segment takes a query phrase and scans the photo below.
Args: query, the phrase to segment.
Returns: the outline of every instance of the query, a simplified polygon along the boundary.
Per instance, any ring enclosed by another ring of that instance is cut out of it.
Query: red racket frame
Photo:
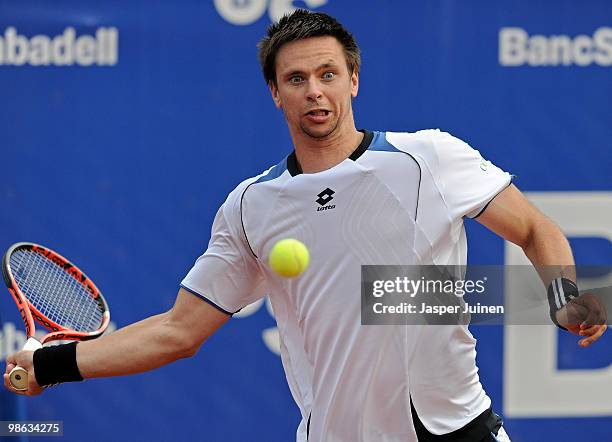
[[[3,278],[7,287],[18,307],[25,326],[28,338],[34,337],[35,329],[35,321],[51,332],[40,341],[42,344],[56,340],[69,340],[84,341],[99,337],[105,330],[110,322],[110,312],[107,303],[97,286],[75,265],[58,253],[48,248],[34,243],[23,242],[12,245],[6,252],[2,260],[2,270]],[[102,323],[97,331],[87,332],[80,332],[68,329],[56,323],[48,318],[32,305],[20,289],[13,276],[10,264],[10,256],[17,250],[29,250],[43,256],[61,267],[76,281],[83,286],[96,302],[103,313]]]

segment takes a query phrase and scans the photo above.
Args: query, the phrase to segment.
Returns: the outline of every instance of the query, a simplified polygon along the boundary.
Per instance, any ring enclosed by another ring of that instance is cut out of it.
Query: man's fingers
[[[582,322],[581,326],[585,326],[587,327],[594,326],[598,326],[605,325],[606,320],[602,313],[598,308],[590,310],[586,319]]]
[[[7,361],[5,373],[7,374],[11,372],[12,370],[16,365],[14,363],[8,362],[8,359]]]
[[[4,375],[4,384],[7,389],[12,392],[18,394],[31,396],[39,394],[43,391],[36,382],[33,370],[33,351],[21,351],[7,357],[7,361],[6,370]],[[9,373],[17,366],[20,366],[28,371],[29,383],[28,390],[24,391],[18,391],[11,385]]]
[[[591,325],[601,325],[606,324],[607,320],[607,315],[604,306],[598,298],[590,293],[585,293],[580,296],[572,301],[582,306],[588,310],[588,314],[586,320],[582,323],[590,326]]]
[[[16,365],[16,354],[8,355],[6,361],[7,365],[10,364]]]
[[[587,326],[584,325],[580,327],[580,331],[577,333],[581,336],[590,336],[594,334],[599,328],[597,325]]]
[[[6,364],[5,374],[6,374],[10,373],[12,370],[17,364],[15,356],[15,354],[13,354],[8,356],[7,355]]]
[[[588,346],[600,338],[607,329],[607,325],[596,325],[598,326],[593,326],[594,331],[591,335],[586,338],[580,340],[578,343],[583,348]]]

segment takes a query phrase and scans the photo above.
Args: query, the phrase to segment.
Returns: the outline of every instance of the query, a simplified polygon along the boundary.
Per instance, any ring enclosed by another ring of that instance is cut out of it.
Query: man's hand
[[[476,219],[483,225],[505,239],[521,247],[540,275],[546,287],[557,275],[549,276],[545,270],[564,268],[573,268],[575,264],[569,243],[559,228],[528,201],[514,185],[511,185],[496,196],[482,214]],[[607,327],[606,313],[598,298],[589,294],[585,294],[573,300],[556,313],[557,322],[572,333],[586,337],[578,342],[580,346],[587,347],[601,337]],[[575,281],[575,275],[567,274],[567,278]]]
[[[601,337],[607,328],[607,315],[604,306],[597,297],[589,293],[585,293],[571,301],[564,307],[556,313],[556,318],[559,324],[566,328],[570,332],[580,336],[586,336],[577,343],[583,348],[590,345]]]
[[[7,389],[12,392],[18,394],[30,396],[34,396],[40,394],[44,389],[38,385],[35,377],[33,359],[33,351],[21,351],[8,357],[7,360],[6,370],[4,376],[4,384]],[[13,368],[18,365],[28,371],[28,389],[25,391],[19,391],[14,389],[9,380],[9,374]]]

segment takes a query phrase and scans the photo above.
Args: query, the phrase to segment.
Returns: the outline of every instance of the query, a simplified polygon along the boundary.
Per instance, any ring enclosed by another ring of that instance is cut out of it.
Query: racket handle
[[[23,368],[19,366],[15,366],[9,374],[9,379],[11,384],[16,390],[21,391],[26,391],[28,388],[28,372]],[[42,344],[34,338],[30,337],[26,342],[22,350],[33,351],[42,348]]]
[[[26,370],[19,366],[15,366],[9,374],[9,379],[11,384],[15,390],[20,391],[26,391],[28,388],[28,374]]]

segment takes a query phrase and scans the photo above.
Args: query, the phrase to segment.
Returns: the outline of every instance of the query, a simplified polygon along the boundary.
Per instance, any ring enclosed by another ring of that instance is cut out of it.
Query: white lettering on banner
[[[19,34],[15,27],[8,27],[0,37],[0,65],[21,66],[25,65],[38,66],[70,66],[74,65],[85,66],[115,66],[118,62],[118,28],[111,27],[107,28],[103,27],[96,30],[95,37],[90,35],[82,35],[77,37],[75,29],[71,27],[66,28],[63,33],[52,38],[46,35],[36,35],[30,38]]]
[[[521,325],[505,326],[504,333],[504,413],[506,417],[608,416],[612,415],[612,400],[610,400],[609,387],[612,383],[612,366],[588,370],[557,370],[558,329],[553,324],[532,326]],[[541,210],[560,226],[568,237],[597,237],[612,240],[612,226],[609,221],[612,217],[612,192],[548,192],[538,193],[526,192],[527,197]],[[532,282],[505,277],[505,301],[508,310],[518,311],[522,304],[521,294],[534,292],[533,288],[527,288]],[[522,250],[507,241],[505,247],[505,262],[506,266],[530,264]],[[602,287],[612,285],[612,275],[606,275],[604,280],[589,280],[581,279],[581,283],[588,282],[587,286]],[[534,278],[542,294],[545,289],[534,273]],[[547,309],[546,303],[540,302],[542,308]]]
[[[600,27],[594,32],[593,36],[579,35],[573,38],[568,35],[555,35],[551,36],[537,35],[530,36],[524,29],[517,27],[506,27],[499,30],[499,65],[511,67],[526,65],[531,66],[588,66],[594,64],[601,66],[612,66],[612,27]]]
[[[21,350],[26,341],[26,333],[25,335],[23,324],[20,324],[21,327],[16,327],[14,323],[5,322],[0,330],[0,360],[5,360],[8,356]],[[116,330],[117,327],[115,323],[111,321],[104,334],[110,333]],[[37,330],[35,335],[37,339],[42,339],[46,333],[44,330]],[[62,341],[55,341],[56,343],[60,343]]]
[[[214,4],[220,16],[228,22],[235,25],[249,25],[259,20],[264,14],[267,7],[269,17],[273,22],[278,21],[281,17],[294,11],[297,7],[293,4],[295,0],[214,0]],[[316,8],[326,4],[328,0],[303,0],[308,8]]]

